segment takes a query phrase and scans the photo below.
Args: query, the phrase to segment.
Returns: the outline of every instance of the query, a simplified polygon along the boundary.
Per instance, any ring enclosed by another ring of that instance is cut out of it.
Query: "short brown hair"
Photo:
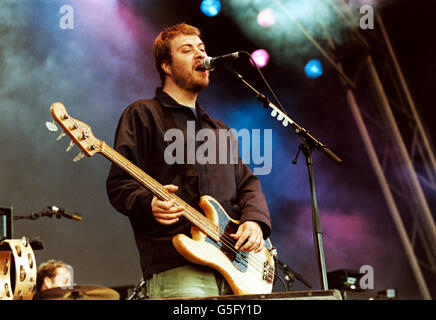
[[[56,270],[57,268],[68,267],[68,265],[62,261],[58,260],[51,259],[43,263],[38,267],[36,283],[36,289],[38,293],[40,291],[45,278],[46,277],[52,278],[56,276]]]
[[[165,80],[165,73],[161,67],[161,64],[165,61],[171,64],[172,60],[171,54],[170,41],[180,34],[189,35],[195,35],[199,37],[202,35],[199,29],[185,23],[181,23],[176,25],[169,27],[163,30],[154,41],[153,50],[157,70],[158,70],[162,85],[164,84]]]

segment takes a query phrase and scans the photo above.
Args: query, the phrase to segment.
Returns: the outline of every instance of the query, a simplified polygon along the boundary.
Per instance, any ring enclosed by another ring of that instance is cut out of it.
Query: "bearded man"
[[[202,129],[209,129],[218,134],[218,130],[229,129],[227,125],[209,116],[197,101],[198,94],[209,85],[209,72],[201,65],[206,56],[205,45],[200,37],[200,31],[195,27],[182,23],[163,30],[155,40],[153,50],[157,69],[163,86],[157,88],[154,99],[143,99],[135,101],[124,110],[116,128],[114,147],[117,151],[164,186],[167,191],[176,195],[197,209],[197,203],[201,195],[210,195],[218,201],[231,218],[240,221],[237,231],[231,235],[234,240],[234,249],[246,252],[259,252],[264,249],[264,241],[271,233],[271,224],[268,207],[258,179],[240,159],[236,164],[211,162],[201,164],[197,162],[170,164],[165,161],[165,151],[169,144],[164,138],[166,130],[178,128],[188,140],[187,132],[188,122],[195,123],[195,133]],[[221,274],[209,267],[191,263],[178,252],[172,243],[173,236],[180,233],[190,235],[191,223],[183,216],[184,208],[175,204],[174,200],[164,201],[145,188],[127,173],[115,165],[112,165],[106,183],[108,197],[113,207],[129,218],[139,252],[142,272],[146,284],[148,296],[153,299],[213,296],[227,294],[231,294],[231,289]],[[191,145],[197,148],[201,145],[198,140],[191,143],[186,142],[185,147]],[[189,150],[185,150],[184,159]]]

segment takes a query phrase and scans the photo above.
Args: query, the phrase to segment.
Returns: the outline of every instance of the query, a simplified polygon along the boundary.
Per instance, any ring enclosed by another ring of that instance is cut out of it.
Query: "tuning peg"
[[[85,155],[84,154],[81,150],[73,159],[74,162],[80,161]]]
[[[82,139],[85,140],[89,137],[89,134],[87,130],[84,130],[82,134]]]
[[[66,152],[72,151],[70,150],[74,147],[74,143],[75,142],[71,141],[66,150]]]
[[[48,130],[52,132],[56,132],[58,129],[56,125],[54,120],[51,122],[47,121],[45,124]]]
[[[288,119],[285,118],[282,123],[284,127],[287,127],[289,123]]]
[[[60,135],[56,138],[56,141],[59,141],[66,135],[64,131],[62,131]]]
[[[281,113],[280,113],[277,118],[278,121],[282,121],[284,119],[284,115]]]
[[[271,116],[274,117],[276,117],[278,113],[276,109],[273,109],[272,113],[271,111]]]

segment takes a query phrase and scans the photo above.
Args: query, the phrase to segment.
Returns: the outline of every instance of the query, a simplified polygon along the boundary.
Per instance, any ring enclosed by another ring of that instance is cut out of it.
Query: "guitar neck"
[[[176,195],[170,192],[163,187],[164,186],[150,176],[112,148],[105,143],[101,142],[100,152],[109,160],[117,165],[128,173],[141,184],[148,189],[160,199],[164,201],[175,199],[175,205],[181,206],[185,209],[183,215],[192,223],[199,228],[209,236],[218,242],[217,234],[216,232],[218,227],[215,225],[203,215]]]

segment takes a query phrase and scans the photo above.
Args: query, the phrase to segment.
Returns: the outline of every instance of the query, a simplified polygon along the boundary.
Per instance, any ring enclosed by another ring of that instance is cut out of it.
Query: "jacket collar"
[[[169,95],[165,92],[164,92],[162,87],[158,87],[155,92],[156,98],[161,104],[163,107],[168,108],[183,108],[184,111],[188,107],[180,104]],[[209,123],[212,126],[217,129],[218,127],[216,120],[212,119],[201,106],[198,102],[197,100],[196,103],[196,107],[197,117],[203,119]]]

